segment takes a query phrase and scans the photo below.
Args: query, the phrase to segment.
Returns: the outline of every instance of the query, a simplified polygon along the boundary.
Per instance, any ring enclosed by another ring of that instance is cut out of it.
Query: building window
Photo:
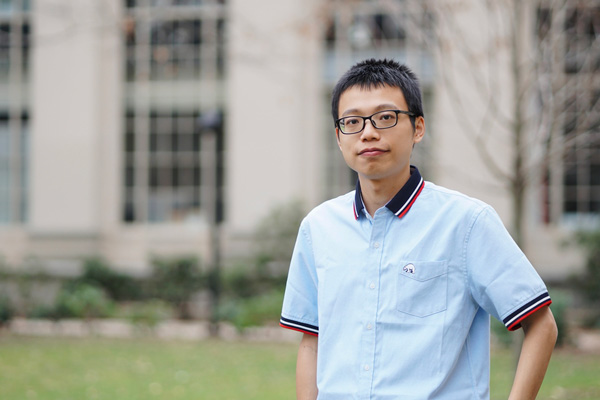
[[[543,96],[551,101],[541,101],[546,113],[552,116],[550,137],[553,145],[544,183],[543,200],[545,223],[558,222],[577,227],[583,227],[597,223],[600,219],[600,113],[600,59],[600,9],[595,2],[568,1],[563,8],[541,7],[537,13],[537,34],[542,56],[540,64],[544,72],[544,81],[551,84],[544,87],[553,89],[550,93],[546,92]],[[562,59],[562,64],[556,65],[554,59]]]
[[[565,214],[593,215],[597,218],[600,213],[600,117],[597,110],[600,106],[600,53],[598,49],[600,33],[600,7],[574,7],[567,10],[565,25],[565,61],[564,70],[568,84],[573,88],[565,105],[566,110],[563,127],[565,142],[569,144],[565,149],[563,173],[563,210]],[[587,82],[584,86],[580,82]]]
[[[206,161],[216,148],[216,154],[223,154],[223,143],[222,115],[217,115],[209,127],[205,122],[205,118],[197,112],[173,112],[151,111],[149,118],[137,118],[133,112],[128,113],[126,120],[126,129],[124,138],[125,158],[125,198],[123,219],[127,222],[145,221],[150,222],[179,222],[201,217],[201,209],[208,200],[203,194],[217,189],[216,199],[222,199],[223,166],[221,157],[215,156],[213,165],[207,165]],[[209,134],[215,135],[216,147],[210,144]],[[142,135],[138,134],[136,123],[142,123]],[[206,178],[207,174],[214,174],[214,182],[210,185],[210,178]],[[149,132],[146,136],[144,126],[149,120]],[[218,203],[216,212],[221,214],[223,205]]]
[[[27,221],[28,187],[29,124],[28,110],[29,55],[30,45],[30,2],[25,0],[17,1],[0,1],[0,224],[18,224]]]
[[[174,223],[198,219],[222,218],[222,202],[224,135],[223,122],[224,109],[225,45],[225,6],[223,1],[173,0],[169,1],[147,0],[126,1],[127,12],[124,27],[124,37],[126,56],[126,102],[123,144],[124,156],[123,187],[123,221],[130,223]]]
[[[333,87],[341,75],[355,63],[368,58],[392,58],[400,62],[405,62],[419,76],[426,114],[432,97],[434,62],[432,55],[424,50],[427,46],[422,45],[424,39],[433,40],[433,15],[419,4],[407,6],[407,2],[400,0],[387,1],[378,0],[348,3],[344,1],[336,0],[328,3],[326,23],[323,42],[325,50],[324,69],[323,73],[325,85],[324,96],[326,104],[330,104]],[[326,163],[325,196],[330,197],[344,193],[353,188],[356,182],[356,173],[348,168],[340,155],[333,131],[333,121],[330,113],[323,117],[327,124],[324,128],[326,145]],[[430,140],[426,140],[417,146],[413,157],[421,172],[426,174]]]

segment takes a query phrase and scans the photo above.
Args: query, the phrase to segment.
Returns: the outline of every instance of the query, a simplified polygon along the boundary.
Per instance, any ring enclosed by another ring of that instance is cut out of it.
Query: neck
[[[365,208],[372,217],[376,211],[387,204],[407,182],[410,176],[410,170],[408,170],[406,174],[404,174],[400,177],[396,177],[392,180],[383,180],[369,179],[359,176],[362,198]]]

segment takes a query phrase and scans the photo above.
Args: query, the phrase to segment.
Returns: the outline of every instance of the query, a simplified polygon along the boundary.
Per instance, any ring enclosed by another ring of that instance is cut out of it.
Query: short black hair
[[[339,80],[333,90],[332,95],[332,115],[335,123],[339,117],[339,103],[342,93],[351,87],[358,86],[363,89],[369,89],[381,87],[387,85],[398,88],[402,91],[409,110],[416,115],[410,118],[414,128],[416,117],[424,117],[421,94],[418,79],[414,73],[405,65],[392,60],[385,59],[381,60],[371,59],[367,59],[356,64],[349,69]]]

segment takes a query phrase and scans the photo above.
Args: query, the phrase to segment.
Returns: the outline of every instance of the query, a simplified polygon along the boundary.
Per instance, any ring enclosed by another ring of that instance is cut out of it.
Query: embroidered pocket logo
[[[409,273],[414,274],[415,272],[415,266],[412,264],[408,264],[402,268],[405,273]]]

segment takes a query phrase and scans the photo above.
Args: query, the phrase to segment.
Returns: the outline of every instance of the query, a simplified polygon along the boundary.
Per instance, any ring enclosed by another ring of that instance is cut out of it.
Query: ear
[[[424,117],[420,116],[415,119],[415,125],[413,137],[413,144],[419,143],[423,138],[425,133],[425,122]]]
[[[336,134],[336,138],[338,146],[340,149],[341,151],[340,136],[340,132],[338,127],[336,126],[335,130]]]

